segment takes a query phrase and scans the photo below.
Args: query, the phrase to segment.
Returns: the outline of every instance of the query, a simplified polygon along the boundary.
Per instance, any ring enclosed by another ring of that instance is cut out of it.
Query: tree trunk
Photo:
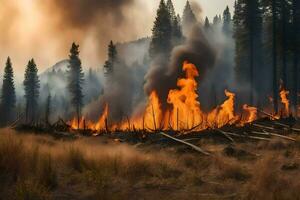
[[[277,50],[276,33],[276,0],[272,0],[272,11],[273,35],[273,95],[274,111],[276,115],[278,112],[278,92],[279,94],[278,87],[277,69]]]
[[[282,18],[282,82],[283,80],[282,85],[286,90],[287,86],[287,38],[286,23],[288,23],[286,19],[287,18],[286,13],[285,0],[281,0]]]
[[[299,21],[300,16],[299,5],[300,5],[299,0],[293,0],[293,46],[293,78],[292,101],[294,102],[292,102],[296,117],[298,112],[298,110],[297,106],[298,102],[298,72],[299,72],[298,68],[299,60],[298,56],[300,56],[299,53],[299,31],[300,33],[299,27],[300,19]]]

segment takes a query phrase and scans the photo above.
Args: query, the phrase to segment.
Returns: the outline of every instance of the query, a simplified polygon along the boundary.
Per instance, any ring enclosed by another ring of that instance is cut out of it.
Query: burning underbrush
[[[105,102],[102,114],[100,116],[98,121],[94,122],[82,117],[81,119],[75,118],[68,123],[73,130],[91,130],[95,132],[139,131],[148,131],[167,130],[182,131],[187,130],[202,131],[208,129],[216,129],[230,125],[242,126],[253,122],[261,117],[266,115],[271,119],[278,119],[281,117],[289,117],[290,113],[290,109],[288,97],[289,92],[282,88],[279,95],[281,99],[283,108],[280,115],[270,114],[269,113],[252,106],[244,104],[240,110],[236,108],[236,95],[232,92],[225,90],[224,93],[226,100],[220,105],[209,112],[206,112],[202,110],[199,100],[199,95],[206,95],[204,94],[198,94],[198,81],[199,73],[197,67],[191,63],[185,61],[183,65],[182,69],[186,76],[177,80],[177,89],[171,89],[168,94],[165,100],[159,98],[158,94],[155,90],[151,92],[148,98],[148,102],[143,111],[134,112],[131,116],[122,117],[124,120],[116,122],[110,117],[110,106],[109,102]]]

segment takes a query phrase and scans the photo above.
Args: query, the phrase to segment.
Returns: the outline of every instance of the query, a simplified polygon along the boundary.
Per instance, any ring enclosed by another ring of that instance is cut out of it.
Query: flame
[[[151,130],[164,130],[171,129],[180,131],[192,129],[198,131],[210,128],[218,128],[236,123],[239,118],[235,113],[235,94],[227,90],[224,91],[227,98],[223,103],[211,111],[207,113],[201,110],[201,105],[198,99],[200,95],[197,93],[198,85],[196,78],[199,77],[199,73],[195,65],[184,61],[182,69],[185,73],[185,77],[177,79],[177,88],[169,90],[166,102],[171,106],[166,109],[162,109],[162,99],[159,98],[156,91],[152,91],[149,96],[148,101],[143,112],[126,118],[126,119],[120,122],[108,124],[109,112],[109,105],[106,104],[102,114],[97,122],[86,121],[84,117],[80,120],[79,129],[83,129],[84,128],[99,131],[108,129],[112,131]],[[257,109],[244,104],[243,108],[247,113],[247,118],[242,123],[250,123],[257,119]],[[75,118],[70,122],[72,129],[78,129],[77,122]],[[282,93],[285,98],[288,93]]]
[[[284,116],[288,116],[290,112],[290,103],[288,98],[289,92],[290,91],[286,91],[283,87],[280,92],[281,103],[284,105],[284,109],[283,114]]]
[[[251,123],[257,119],[257,109],[256,107],[252,107],[246,104],[244,105],[243,106],[244,111],[246,111],[247,115],[247,119],[244,119],[246,120],[242,122],[245,123]]]
[[[224,101],[224,103],[220,106],[216,108],[211,112],[208,115],[208,123],[209,127],[215,128],[217,127],[218,128],[222,127],[227,124],[232,124],[238,120],[238,118],[235,114],[234,109],[235,98],[235,94],[225,90],[225,95],[226,95],[228,99]]]
[[[103,113],[94,127],[94,128],[91,129],[97,130],[97,131],[106,129],[106,125],[109,111],[108,104],[105,104],[104,112]]]
[[[197,83],[195,78],[199,76],[196,66],[190,63],[184,62],[183,69],[186,73],[186,78],[179,79],[177,82],[177,86],[181,89],[174,89],[169,92],[167,102],[172,105],[171,118],[171,123],[177,130],[184,129],[188,129],[203,122],[203,114],[200,107],[200,102],[196,99],[198,98],[197,89]]]

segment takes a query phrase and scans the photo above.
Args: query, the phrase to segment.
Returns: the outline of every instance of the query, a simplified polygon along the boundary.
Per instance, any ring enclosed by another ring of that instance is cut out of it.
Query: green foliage
[[[14,110],[16,102],[16,96],[14,82],[14,75],[11,61],[9,57],[8,56],[4,72],[3,83],[2,87],[1,96],[1,100],[0,109],[2,113],[5,113],[5,115],[1,115],[1,124],[5,125],[11,120],[12,120],[14,114]]]
[[[30,120],[32,123],[35,119],[36,111],[38,102],[40,85],[40,81],[38,75],[38,70],[34,60],[35,59],[31,59],[28,63],[27,68],[26,66],[25,76],[23,84],[25,89],[26,109],[26,121]]]

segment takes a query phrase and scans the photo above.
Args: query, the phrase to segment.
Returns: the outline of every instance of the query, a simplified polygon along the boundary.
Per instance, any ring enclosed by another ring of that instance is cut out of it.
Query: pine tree
[[[180,19],[180,17],[178,16],[176,16],[172,26],[172,31],[173,41],[174,41],[176,42],[172,42],[176,44],[177,42],[181,42],[180,41],[183,37],[181,24]]]
[[[8,57],[4,71],[3,84],[2,86],[1,99],[0,109],[2,114],[1,115],[1,124],[6,125],[12,119],[14,115],[14,111],[16,104],[16,98],[14,82],[14,75],[11,61],[9,57]]]
[[[232,23],[231,14],[228,6],[227,6],[223,13],[223,32],[227,35],[229,35],[231,32],[231,27]]]
[[[249,74],[247,64],[247,53],[244,47],[244,41],[246,36],[243,23],[243,10],[241,2],[241,0],[237,0],[239,1],[235,1],[235,6],[233,19],[234,27],[234,32],[233,36],[235,40],[235,74],[237,82],[241,84],[245,84],[249,82]]]
[[[222,21],[221,17],[217,15],[216,15],[213,20],[213,25],[215,26],[219,25]]]
[[[70,51],[69,60],[69,64],[68,69],[69,67],[68,76],[68,87],[71,97],[71,103],[74,108],[75,109],[78,123],[78,127],[80,121],[84,95],[83,96],[82,86],[84,82],[84,75],[81,64],[81,61],[79,57],[79,46],[74,43],[73,43],[71,48]]]
[[[172,28],[171,17],[168,10],[164,0],[161,0],[160,3],[157,13],[156,19],[154,23],[154,26],[152,30],[152,37],[150,45],[149,54],[151,58],[155,58],[158,55],[163,55],[168,56],[170,53],[172,45],[171,44],[172,32]]]
[[[204,28],[207,30],[210,28],[210,23],[208,17],[205,18]]]
[[[288,31],[289,23],[290,19],[289,14],[289,0],[280,0],[280,4],[281,26],[281,48],[282,66],[282,77],[281,75],[282,84],[283,88],[287,88],[287,68],[288,50],[288,40],[289,36]]]
[[[110,42],[108,46],[108,60],[105,62],[104,67],[104,72],[107,76],[108,75],[112,74],[114,70],[114,66],[117,60],[117,50],[115,45],[114,45],[113,41],[110,41]]]
[[[293,25],[293,32],[292,36],[293,40],[292,52],[293,56],[293,77],[292,96],[292,102],[294,109],[297,115],[298,103],[298,95],[299,85],[298,87],[299,81],[298,83],[299,74],[298,76],[299,71],[299,67],[300,47],[300,0],[294,0],[292,1]]]
[[[261,77],[259,77],[260,72],[262,65],[262,54],[261,50],[262,46],[262,14],[260,8],[259,0],[238,0],[235,4],[235,12],[234,21],[235,31],[234,35],[236,40],[236,67],[238,79],[244,82],[249,83],[250,89],[249,102],[254,105],[254,92],[261,93]]]
[[[190,30],[197,22],[196,16],[195,15],[188,0],[187,0],[183,13],[183,20],[182,24],[184,33],[187,34]]]
[[[38,75],[38,70],[34,60],[35,59],[31,59],[28,63],[28,64],[25,71],[25,75],[24,82],[23,82],[25,90],[26,108],[26,121],[27,123],[29,119],[31,123],[35,121],[35,120],[38,101],[39,95],[40,83]]]
[[[171,21],[173,24],[176,18],[176,14],[172,0],[167,0],[167,4],[166,5],[169,12],[171,19]]]

